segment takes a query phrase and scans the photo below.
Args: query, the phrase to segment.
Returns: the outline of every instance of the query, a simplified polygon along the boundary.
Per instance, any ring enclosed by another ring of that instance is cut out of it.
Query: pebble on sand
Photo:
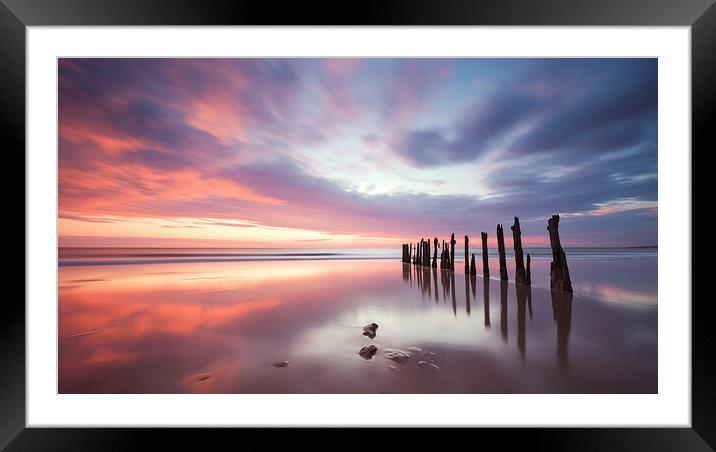
[[[377,347],[373,345],[369,345],[360,349],[358,353],[362,357],[367,360],[371,359],[373,356],[377,351]]]
[[[376,331],[378,327],[379,326],[375,323],[371,323],[363,327],[363,334],[371,339],[373,339],[376,335]]]
[[[289,366],[289,362],[284,360],[285,361],[278,361],[273,363],[273,366],[276,367],[282,368],[283,367],[287,367]]]

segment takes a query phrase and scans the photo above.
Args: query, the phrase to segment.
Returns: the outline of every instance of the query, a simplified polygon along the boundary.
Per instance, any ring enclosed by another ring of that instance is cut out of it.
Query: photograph
[[[57,393],[71,394],[658,394],[658,84],[659,58],[290,57],[282,58],[58,57],[57,65]]]

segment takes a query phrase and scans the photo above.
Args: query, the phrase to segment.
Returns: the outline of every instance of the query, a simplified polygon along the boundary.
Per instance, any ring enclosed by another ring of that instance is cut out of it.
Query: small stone
[[[384,357],[391,360],[398,362],[404,362],[410,358],[410,353],[402,350],[394,349],[386,349],[384,353]]]
[[[289,362],[284,360],[285,361],[278,361],[273,363],[273,366],[276,367],[280,368],[287,367],[289,366]]]
[[[358,353],[363,358],[367,360],[371,359],[373,356],[377,351],[377,347],[373,345],[369,345],[360,349]]]
[[[423,351],[421,348],[417,347],[410,347],[406,349],[412,352],[421,353],[422,355]]]
[[[375,323],[371,323],[363,327],[363,334],[371,339],[373,339],[376,335],[376,331],[378,327],[379,326]]]
[[[391,370],[394,372],[398,371],[397,370],[396,366],[392,365],[390,365],[389,368]]]
[[[194,379],[197,381],[205,381],[212,377],[211,376],[207,374],[201,374],[203,375],[199,375]]]

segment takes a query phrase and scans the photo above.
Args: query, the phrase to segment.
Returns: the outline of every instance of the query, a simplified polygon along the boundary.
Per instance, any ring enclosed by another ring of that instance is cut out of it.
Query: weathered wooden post
[[[450,263],[449,270],[454,271],[455,246],[456,242],[455,238],[454,237],[454,233],[451,234],[451,238],[450,245],[451,245],[450,252]]]
[[[558,228],[560,215],[553,215],[548,221],[548,226],[547,228],[549,232],[553,258],[550,271],[550,288],[554,290],[573,293],[573,291],[565,254],[560,241]]]
[[[408,262],[409,264],[412,260],[412,256],[413,254],[412,247],[412,243],[409,244],[409,249]]]
[[[464,235],[464,270],[465,274],[469,274],[469,239],[468,235]]]
[[[475,257],[474,252],[471,257],[470,267],[469,274],[472,275],[476,275],[476,270]]]
[[[516,275],[515,279],[516,283],[524,284],[526,279],[526,273],[524,263],[524,258],[521,239],[521,231],[518,217],[514,216],[514,225],[510,228],[513,232],[513,242],[516,270]]]
[[[508,281],[508,276],[506,266],[506,255],[504,243],[503,226],[498,223],[496,233],[497,233],[498,247],[499,262],[500,270],[500,281]]]
[[[483,277],[488,279],[490,275],[489,270],[488,252],[487,243],[488,234],[485,232],[481,232],[482,246],[482,250],[483,272]]]
[[[434,239],[434,252],[432,264],[432,268],[437,268],[437,258],[438,244],[438,240],[436,236]]]
[[[430,266],[430,241],[426,239],[425,244],[424,264],[424,265],[429,268]]]

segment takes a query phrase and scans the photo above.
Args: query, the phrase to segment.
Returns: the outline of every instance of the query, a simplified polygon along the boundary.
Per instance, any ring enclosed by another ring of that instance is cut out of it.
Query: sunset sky
[[[519,215],[526,247],[549,245],[545,220],[553,213],[561,214],[560,232],[565,246],[635,246],[657,244],[657,59],[59,59],[59,246],[391,247],[423,237],[475,236],[485,229],[493,240],[497,222],[509,225]]]

